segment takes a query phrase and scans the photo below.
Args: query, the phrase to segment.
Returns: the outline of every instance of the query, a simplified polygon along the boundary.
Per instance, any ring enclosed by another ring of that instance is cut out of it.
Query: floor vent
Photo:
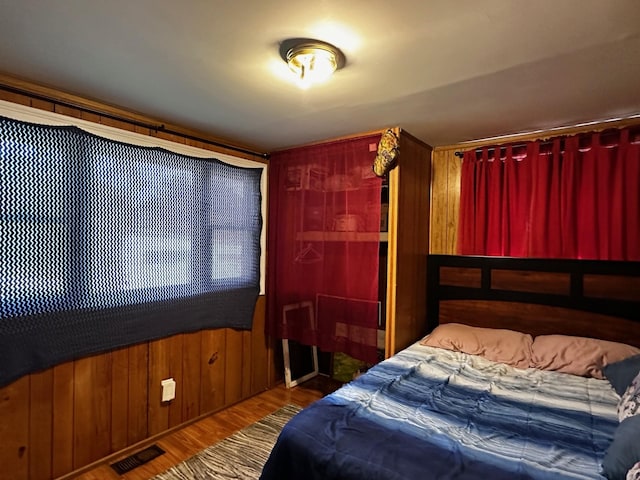
[[[146,463],[164,453],[166,452],[154,444],[132,455],[110,465],[120,476],[132,470],[137,467]]]

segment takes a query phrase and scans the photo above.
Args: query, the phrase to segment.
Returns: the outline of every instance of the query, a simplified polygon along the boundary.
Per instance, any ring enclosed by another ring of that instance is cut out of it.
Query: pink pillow
[[[519,368],[529,368],[533,340],[531,335],[511,330],[474,327],[466,325],[453,323],[446,323],[438,326],[419,343],[428,346],[437,347],[482,356],[490,360],[507,364]]]
[[[559,335],[542,335],[535,338],[532,349],[532,367],[545,370],[552,370],[586,377],[603,378],[602,368],[608,364],[623,360],[628,357],[640,354],[640,349],[625,344],[583,337]]]

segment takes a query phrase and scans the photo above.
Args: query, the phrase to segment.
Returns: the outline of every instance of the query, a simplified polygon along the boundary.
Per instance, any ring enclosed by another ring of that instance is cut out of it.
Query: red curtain
[[[475,150],[465,152],[462,168],[461,200],[460,208],[459,253],[465,255],[522,256],[526,256],[529,229],[528,216],[530,208],[531,184],[528,180],[531,175],[530,163],[523,160],[531,155],[536,145],[531,144],[526,146],[517,148],[509,146],[504,149],[502,157],[494,158],[493,153],[501,154],[500,150],[482,149],[481,157],[477,160]]]
[[[640,129],[626,128],[525,143],[519,146],[489,147],[465,152],[462,164],[458,252],[463,255],[475,255],[622,260],[640,260]]]
[[[266,332],[273,337],[292,339],[308,345],[317,345],[321,350],[333,352],[341,351],[355,358],[371,363],[377,362],[377,332],[380,313],[378,299],[378,280],[381,180],[373,174],[372,166],[380,136],[376,135],[275,152],[269,160],[269,216],[267,297],[268,305]]]

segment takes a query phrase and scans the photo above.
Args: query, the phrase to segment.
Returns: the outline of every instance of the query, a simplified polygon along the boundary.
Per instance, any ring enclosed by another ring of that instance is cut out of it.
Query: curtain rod
[[[464,152],[462,151],[455,151],[454,154],[456,157],[463,158],[464,156]],[[495,150],[496,148],[503,149],[501,148],[506,148],[506,144],[501,146],[491,146],[490,145],[489,150]],[[511,148],[518,148],[523,147],[526,145],[524,144],[515,144],[511,146],[513,147]],[[475,153],[481,153],[484,147],[480,147],[475,149]]]
[[[482,153],[482,149],[488,147],[489,150],[495,150],[496,148],[500,149],[507,148],[510,144],[504,143],[501,145],[487,145],[484,147],[479,147],[475,149],[476,154]],[[510,148],[520,148],[528,146],[526,143],[514,143]],[[453,153],[455,156],[460,158],[464,157],[464,152],[458,151]],[[544,140],[540,143],[545,144],[553,143],[551,138],[548,140]],[[562,137],[559,141],[563,142],[562,145],[564,145],[564,140]]]
[[[547,144],[552,143],[555,138],[560,138],[562,143],[565,138],[574,134],[560,134],[555,136],[540,138],[536,140],[530,140],[525,143],[515,143],[511,146],[514,148],[521,148],[526,146],[529,141],[539,141],[543,144]],[[500,149],[505,148],[510,145],[508,142],[506,143],[491,145],[489,144],[475,148],[475,153],[481,153],[483,149],[487,147],[491,150],[498,148]],[[631,125],[614,126],[600,130],[595,130],[602,132],[620,130],[624,128],[635,128],[632,123]],[[456,157],[463,158],[464,154],[464,151],[455,151],[454,154]],[[579,132],[578,134],[590,133],[588,130],[583,132]],[[631,119],[636,117],[628,117],[627,120]]]
[[[172,135],[176,135],[188,139],[242,153],[267,159],[269,158],[269,154],[254,151],[212,140],[207,139],[165,128],[165,124],[156,125],[120,116],[67,101],[59,100],[49,96],[32,92],[28,90],[2,84],[0,84],[0,89],[10,92],[53,103],[53,104],[72,108],[88,113],[94,114],[114,120],[123,122],[143,128],[147,128],[156,132],[163,132]]]

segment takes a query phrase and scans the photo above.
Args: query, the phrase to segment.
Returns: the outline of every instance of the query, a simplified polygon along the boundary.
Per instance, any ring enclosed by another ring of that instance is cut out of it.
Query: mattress
[[[603,479],[600,465],[618,424],[616,413],[617,396],[607,381],[533,369],[518,369],[477,356],[414,344],[371,369],[365,374],[303,410],[285,426],[264,468],[261,480],[305,479],[384,480],[417,479]]]

